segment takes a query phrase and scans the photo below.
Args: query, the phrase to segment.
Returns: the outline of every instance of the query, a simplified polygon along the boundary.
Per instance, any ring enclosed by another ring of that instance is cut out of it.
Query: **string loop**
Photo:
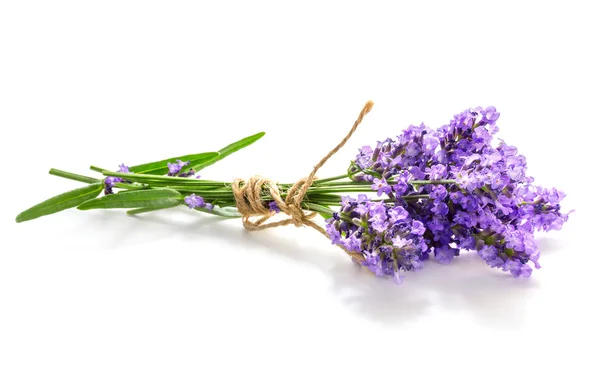
[[[308,226],[328,237],[325,229],[311,220],[316,216],[315,212],[303,210],[302,203],[309,188],[316,179],[316,173],[330,158],[342,148],[354,133],[366,114],[370,112],[373,106],[373,101],[367,101],[351,129],[338,145],[319,161],[308,176],[299,180],[288,189],[284,200],[281,195],[281,191],[275,182],[262,176],[254,176],[246,180],[236,178],[231,185],[237,208],[242,215],[243,226],[247,229],[253,231],[292,224],[297,227]],[[288,215],[287,219],[266,223],[275,213],[262,201],[263,192],[268,192],[271,198],[282,212]],[[346,251],[349,255],[360,261],[365,260],[361,253]],[[255,220],[251,219],[259,217]]]

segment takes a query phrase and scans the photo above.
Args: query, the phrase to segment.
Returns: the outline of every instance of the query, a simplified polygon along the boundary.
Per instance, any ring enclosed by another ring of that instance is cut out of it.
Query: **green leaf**
[[[200,180],[191,178],[179,177],[173,177],[161,175],[136,174],[134,173],[122,173],[110,171],[104,171],[103,175],[116,177],[141,183],[160,183],[172,185],[176,184],[183,185],[200,185],[204,184]]]
[[[96,183],[91,185],[76,189],[54,197],[34,206],[27,210],[19,214],[16,218],[17,223],[35,219],[39,217],[51,214],[80,205],[81,203],[97,197],[103,189],[102,183]]]
[[[176,199],[177,203],[173,203],[172,205],[166,204],[162,206],[154,207],[139,208],[130,210],[126,211],[128,215],[135,215],[150,212],[166,209],[170,208],[175,207],[181,204],[180,200]]]
[[[93,166],[90,166],[90,170],[101,173],[105,171],[109,171],[102,168],[95,166],[91,165]]]
[[[203,163],[196,165],[192,166],[195,171],[198,171],[221,160],[237,151],[250,145],[258,140],[264,136],[266,132],[261,132],[256,134],[246,137],[227,146],[223,148],[218,151],[219,156]]]
[[[302,207],[305,209],[319,213],[322,216],[327,219],[332,217],[334,212],[334,211],[329,208],[325,206],[314,203],[306,202],[307,203],[303,203]]]
[[[60,170],[52,168],[51,170],[50,168],[49,174],[68,179],[82,182],[84,183],[93,184],[101,182],[101,180],[99,179],[89,177]]]
[[[238,218],[242,217],[242,216],[237,209],[238,208],[232,207],[215,207],[211,209],[210,210],[205,208],[195,208],[197,211],[214,215],[227,218]]]
[[[206,152],[204,153],[194,154],[175,157],[159,161],[129,167],[130,171],[137,174],[147,174],[164,175],[168,173],[168,163],[175,163],[178,159],[182,161],[190,161],[190,165],[186,167],[183,171],[188,171],[186,170],[195,166],[201,165],[206,162],[214,160],[219,157],[219,152]]]
[[[190,164],[181,171],[185,172],[191,169],[198,171],[220,160],[237,151],[252,144],[265,135],[264,131],[250,136],[246,137],[223,148],[217,152],[208,152],[196,154],[180,156],[175,157],[159,161],[129,167],[131,172],[137,174],[164,175],[168,173],[168,163],[174,163],[178,160],[184,161],[190,161]],[[102,172],[102,169],[92,166],[93,170]]]
[[[326,213],[320,212],[318,212],[319,215],[325,219],[329,219],[333,216],[331,215]]]
[[[119,208],[152,208],[174,206],[182,203],[183,197],[179,192],[169,189],[159,188],[161,189],[152,189],[131,191],[108,195],[101,198],[87,201],[80,205],[77,209],[84,210],[96,209]]]

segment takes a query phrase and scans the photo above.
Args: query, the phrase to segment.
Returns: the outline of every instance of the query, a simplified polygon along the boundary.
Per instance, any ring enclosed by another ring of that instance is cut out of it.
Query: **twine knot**
[[[246,180],[236,178],[231,185],[236,205],[242,217],[242,221],[245,228],[252,231],[292,224],[297,227],[308,226],[313,228],[328,237],[324,228],[312,221],[317,212],[307,211],[302,208],[302,203],[309,188],[315,180],[317,171],[340,149],[341,149],[354,133],[366,114],[370,112],[373,106],[373,102],[368,100],[351,129],[339,144],[320,160],[308,176],[299,180],[290,187],[287,191],[284,199],[281,194],[282,192],[276,182],[261,176],[254,176]],[[289,217],[287,219],[266,223],[275,214],[265,203],[264,197],[267,197],[267,193],[281,211]],[[365,260],[361,253],[345,251],[358,261]],[[250,218],[259,217],[255,221]]]
[[[305,225],[310,225],[310,221],[317,213],[304,210],[301,205],[309,185],[305,178],[301,179],[288,189],[285,199],[281,196],[281,191],[277,183],[267,178],[260,176],[253,176],[247,180],[239,179],[235,179],[231,186],[238,210],[242,215],[242,221],[245,228],[249,230],[258,230],[276,226],[281,226],[293,224],[297,227]],[[267,193],[271,199],[275,202],[279,210],[290,217],[287,219],[270,223],[264,224],[274,213],[270,208],[265,205],[265,201],[263,200]],[[256,217],[260,217],[256,220],[252,220],[251,217]]]

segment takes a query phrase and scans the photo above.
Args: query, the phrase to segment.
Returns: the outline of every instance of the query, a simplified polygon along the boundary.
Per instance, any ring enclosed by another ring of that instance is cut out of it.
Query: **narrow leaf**
[[[258,140],[264,136],[266,132],[262,132],[246,137],[227,146],[223,148],[218,151],[219,156],[203,163],[193,166],[194,171],[198,171],[221,160],[237,151],[250,145]]]
[[[91,185],[76,189],[51,198],[19,214],[16,218],[16,222],[22,222],[58,212],[67,209],[77,206],[90,199],[96,198],[103,189],[103,185],[100,183],[96,183]]]
[[[305,202],[307,203],[303,203],[302,207],[308,210],[314,211],[318,213],[323,217],[327,219],[332,217],[334,211],[325,206],[313,203]]]
[[[151,212],[170,208],[175,207],[181,204],[181,201],[178,199],[173,199],[177,201],[178,202],[171,205],[166,204],[162,206],[155,207],[151,207],[139,208],[126,211],[128,215],[134,215]]]
[[[206,152],[203,153],[179,156],[159,161],[143,164],[129,167],[130,171],[137,174],[147,174],[164,175],[168,173],[168,163],[175,163],[178,159],[185,162],[190,160],[190,165],[183,170],[184,171],[195,166],[201,165],[206,162],[213,160],[219,157],[219,153],[215,152]]]
[[[90,170],[101,173],[105,171],[109,171],[102,168],[95,166],[91,165],[90,168]]]
[[[242,216],[237,209],[238,208],[232,207],[215,207],[211,209],[201,208],[195,208],[197,211],[214,215],[227,218],[238,218],[242,217]]]
[[[78,209],[82,210],[116,208],[152,208],[172,206],[182,203],[183,197],[180,193],[174,190],[161,188],[162,189],[152,189],[131,191],[108,195],[98,199],[90,200],[80,205]]]
[[[321,212],[318,212],[319,215],[325,219],[329,219],[333,216],[332,215]]]
[[[173,177],[161,175],[146,174],[124,173],[115,172],[109,171],[104,171],[103,174],[107,176],[112,176],[141,183],[161,183],[174,184],[201,185],[203,184],[200,180],[191,178],[179,177]]]
[[[102,181],[99,179],[89,177],[60,170],[52,168],[51,170],[50,168],[49,174],[64,178],[81,182],[90,184],[94,184]]]

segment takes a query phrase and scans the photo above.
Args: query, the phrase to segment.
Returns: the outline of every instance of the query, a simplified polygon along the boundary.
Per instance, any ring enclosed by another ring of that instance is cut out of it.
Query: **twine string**
[[[293,224],[297,227],[308,226],[328,237],[325,229],[311,220],[316,216],[316,212],[303,210],[302,203],[309,188],[315,180],[318,170],[335,154],[343,147],[354,133],[366,114],[370,112],[373,106],[373,101],[368,101],[364,106],[352,127],[340,143],[318,162],[308,176],[300,179],[288,189],[285,199],[282,198],[278,185],[270,179],[260,176],[254,176],[246,180],[236,178],[231,185],[236,205],[242,216],[243,225],[245,229],[252,231]],[[266,223],[274,214],[269,207],[264,206],[261,196],[264,189],[269,191],[270,196],[282,212],[288,215],[287,219]],[[344,249],[349,255],[358,260],[364,260],[362,254]],[[258,216],[256,220],[251,219]]]

